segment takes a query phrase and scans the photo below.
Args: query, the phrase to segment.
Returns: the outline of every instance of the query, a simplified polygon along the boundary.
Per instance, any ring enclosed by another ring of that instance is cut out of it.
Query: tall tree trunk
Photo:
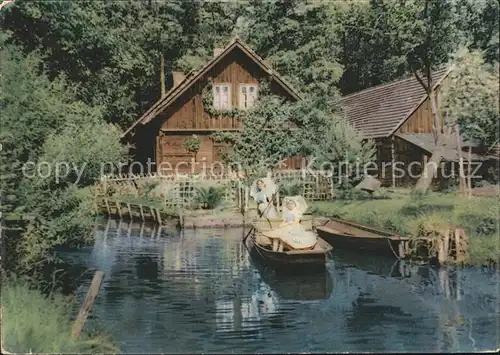
[[[422,173],[415,187],[418,190],[427,191],[430,186],[435,175],[436,176],[439,165],[441,163],[443,156],[443,150],[448,138],[443,132],[441,122],[437,108],[436,97],[435,91],[431,88],[427,87],[428,96],[431,106],[431,113],[433,117],[434,125],[434,131],[437,138],[436,141],[436,148],[432,155],[430,160],[426,164]]]
[[[465,195],[466,188],[466,184],[464,168],[464,163],[462,151],[460,134],[459,125],[457,122],[455,125],[455,130],[456,140],[457,150],[459,161],[459,178],[460,194]]]
[[[471,167],[472,161],[472,148],[469,144],[468,153],[468,178],[467,182],[468,192],[468,197],[471,198],[472,196],[472,181],[471,183],[472,175]]]
[[[162,99],[164,97],[166,93],[165,78],[165,66],[164,55],[163,52],[160,56],[160,79],[161,91],[161,95]]]

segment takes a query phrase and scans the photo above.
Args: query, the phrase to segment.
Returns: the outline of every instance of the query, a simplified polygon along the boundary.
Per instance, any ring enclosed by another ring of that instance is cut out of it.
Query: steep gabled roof
[[[151,121],[152,119],[165,110],[218,63],[227,55],[237,48],[241,50],[265,72],[269,75],[286,91],[297,100],[301,99],[300,94],[294,89],[259,56],[237,37],[235,37],[220,53],[212,58],[197,72],[191,71],[182,82],[172,89],[162,98],[155,103],[135,122],[122,134],[122,138],[131,132],[140,123],[145,124]]]
[[[341,101],[347,120],[356,129],[362,133],[365,138],[374,138],[387,137],[393,134],[427,98],[425,91],[413,75],[407,78],[380,85],[351,94],[344,96]],[[449,74],[452,68],[444,68],[433,72],[432,80],[434,87],[439,86],[444,78]]]

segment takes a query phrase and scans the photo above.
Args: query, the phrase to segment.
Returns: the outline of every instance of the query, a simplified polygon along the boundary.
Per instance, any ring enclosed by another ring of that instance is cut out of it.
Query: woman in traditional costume
[[[278,218],[277,213],[275,207],[272,202],[272,196],[276,191],[276,186],[271,182],[266,183],[263,179],[258,179],[254,184],[252,191],[252,196],[258,205],[259,215],[266,218],[270,219],[274,219]]]
[[[309,250],[314,249],[317,241],[317,235],[311,231],[306,230],[300,223],[301,218],[307,207],[304,199],[300,196],[296,196],[294,197],[286,197],[284,201],[283,216],[283,222],[280,227],[272,231],[273,235],[278,236],[288,249],[301,250]]]

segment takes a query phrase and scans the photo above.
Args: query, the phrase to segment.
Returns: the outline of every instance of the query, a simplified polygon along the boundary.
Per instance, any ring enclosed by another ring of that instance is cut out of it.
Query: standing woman
[[[257,181],[257,190],[253,197],[257,203],[260,214],[263,217],[270,219],[276,219],[278,216],[274,204],[272,204],[272,195],[268,196],[269,193],[266,193],[266,186],[263,180],[261,179]]]

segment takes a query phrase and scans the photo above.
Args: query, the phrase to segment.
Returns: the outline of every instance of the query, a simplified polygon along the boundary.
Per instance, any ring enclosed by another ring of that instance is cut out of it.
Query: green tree
[[[376,151],[373,141],[369,140],[364,140],[362,136],[351,127],[344,119],[337,117],[329,123],[317,143],[313,157],[315,161],[314,167],[328,170],[340,178],[339,183],[348,183],[353,179],[358,178],[364,174],[363,168],[366,163],[372,162]]]
[[[470,51],[463,46],[455,55],[452,61],[454,67],[441,91],[441,100],[440,109],[447,126],[454,127],[458,122],[461,133],[465,138],[478,141],[486,147],[490,147],[497,142],[500,129],[500,117],[498,104],[499,90],[498,84],[500,80],[498,63],[492,65],[485,62],[483,53],[478,51]]]
[[[186,150],[193,155],[194,161],[196,161],[196,156],[200,149],[201,141],[196,135],[193,135],[193,136],[184,140],[183,145]]]
[[[0,108],[2,112],[2,149],[0,156],[2,179],[2,212],[18,221],[17,225],[23,228],[21,232],[7,233],[3,241],[4,253],[9,254],[8,270],[24,273],[42,272],[45,263],[52,259],[51,251],[60,244],[77,245],[89,239],[93,223],[91,195],[89,189],[79,189],[75,182],[74,171],[61,177],[55,174],[54,168],[62,163],[86,169],[80,177],[79,186],[90,186],[99,175],[101,163],[122,158],[126,150],[119,142],[120,131],[102,120],[102,108],[89,106],[77,99],[77,89],[59,76],[52,80],[44,73],[38,73],[42,59],[34,52],[25,55],[17,48],[2,42],[0,53],[2,59],[2,72],[0,90]]]
[[[245,24],[241,28],[241,36],[251,44],[256,52],[270,62],[275,69],[289,80],[293,86],[304,92],[329,97],[337,93],[336,85],[342,73],[342,69],[337,61],[339,45],[335,30],[337,25],[328,2],[323,2],[308,0],[278,1],[274,0],[265,2],[251,1],[240,21]]]
[[[213,138],[218,141],[227,143],[231,146],[227,159],[229,163],[238,164],[249,178],[274,168],[284,158],[293,156],[300,151],[299,131],[293,127],[292,120],[293,104],[286,103],[283,98],[271,95],[262,95],[254,107],[246,111],[242,111],[238,117],[241,121],[243,126],[241,132],[229,132],[223,131],[214,133]]]
[[[499,4],[498,0],[484,0],[480,1],[468,0],[457,0],[457,6],[458,16],[457,27],[464,36],[469,49],[473,51],[478,50],[484,52],[483,57],[487,63],[491,63],[498,62],[499,54]]]
[[[185,53],[177,62],[177,69],[187,72],[201,68],[213,55],[213,48],[223,48],[227,43],[231,36],[238,35],[242,32],[238,29],[238,23],[242,21],[242,16],[245,10],[245,3],[237,1],[221,2],[223,1],[202,1],[198,8],[196,29],[193,30],[193,36],[187,46]]]
[[[446,63],[451,53],[455,51],[464,39],[457,27],[458,20],[455,3],[450,0],[443,1],[421,0],[415,0],[416,7],[420,8],[418,20],[419,26],[415,29],[414,36],[410,38],[412,48],[407,55],[408,63],[415,77],[427,94],[430,104],[434,125],[433,129],[437,148],[433,153],[429,162],[425,165],[424,170],[416,185],[416,189],[424,191],[430,187],[433,178],[442,159],[444,146],[449,136],[444,130],[443,124],[439,114],[432,76],[434,70]]]
[[[3,15],[2,28],[12,33],[12,42],[22,45],[26,52],[37,50],[45,57],[43,64],[51,79],[64,72],[70,82],[78,84],[77,98],[91,105],[103,105],[105,118],[109,122],[119,123],[122,127],[126,127],[142,112],[160,97],[160,70],[171,71],[184,52],[196,27],[198,12],[197,2],[181,1],[150,1],[146,2],[129,0],[121,1],[62,1],[34,2],[19,0],[12,6],[8,7]],[[160,68],[160,57],[168,52],[164,68]]]
[[[368,1],[332,2],[338,23],[336,34],[341,40],[339,59],[344,69],[340,83],[340,87],[343,94],[347,94],[397,79],[409,71],[406,54],[412,47],[415,30],[420,24],[418,19],[419,9],[413,1],[385,1]]]
[[[46,138],[39,161],[47,162],[53,171],[60,170],[60,176],[51,176],[49,186],[63,186],[74,185],[83,187],[92,185],[104,173],[106,168],[117,170],[127,157],[128,147],[120,143],[121,130],[115,126],[99,120],[92,121],[88,120],[80,123],[68,122],[57,133],[51,134]]]

